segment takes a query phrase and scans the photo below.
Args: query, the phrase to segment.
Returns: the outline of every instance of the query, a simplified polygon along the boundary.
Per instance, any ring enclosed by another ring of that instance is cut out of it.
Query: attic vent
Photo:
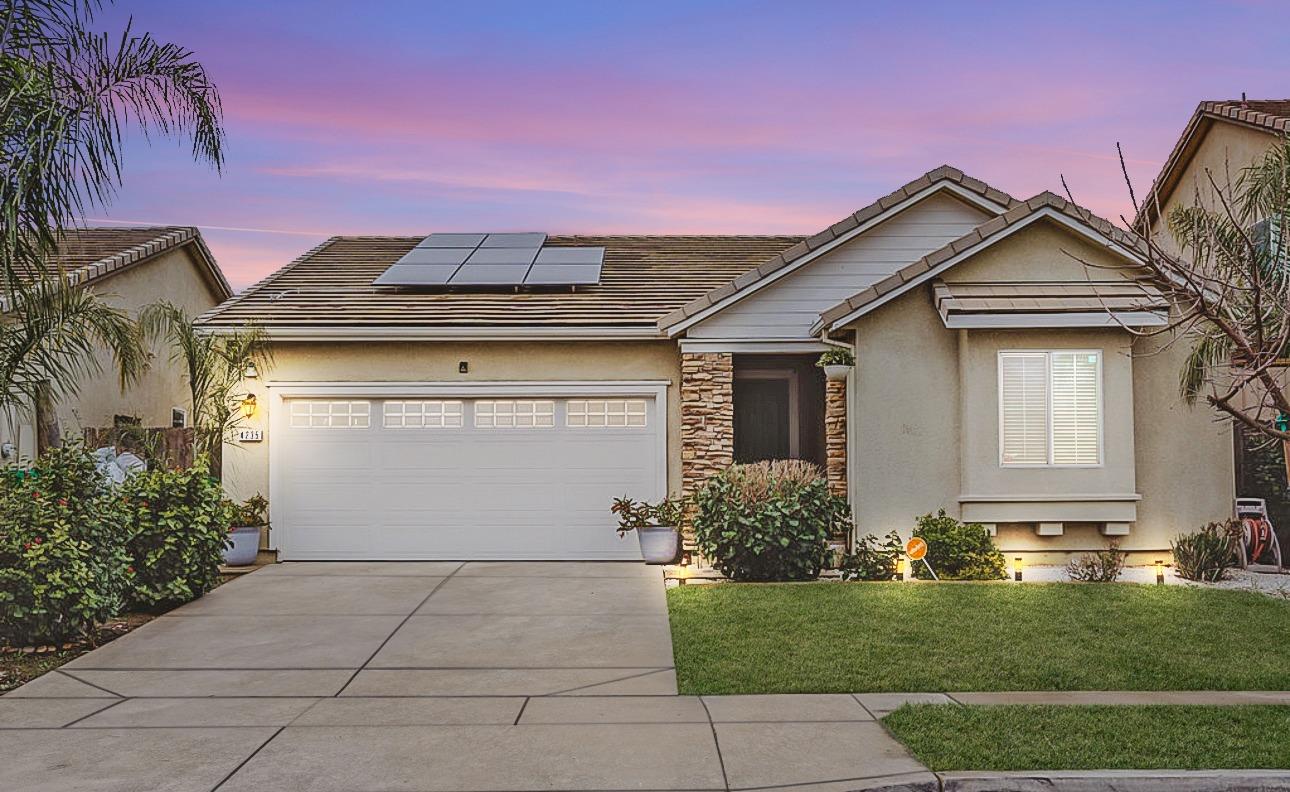
[[[374,280],[373,285],[384,286],[443,287],[572,286],[596,284],[600,280],[604,251],[604,247],[547,247],[545,233],[439,233],[428,236]]]

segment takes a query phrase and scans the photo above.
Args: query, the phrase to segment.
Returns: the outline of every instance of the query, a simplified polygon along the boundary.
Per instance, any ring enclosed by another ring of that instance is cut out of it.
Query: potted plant
[[[816,365],[823,368],[827,379],[831,381],[842,381],[846,379],[850,371],[855,366],[855,358],[853,353],[848,349],[837,347],[832,347],[821,354]]]
[[[268,503],[265,498],[258,494],[240,504],[229,502],[228,506],[232,514],[228,531],[229,543],[223,554],[223,563],[229,566],[247,566],[254,563],[258,554],[262,529],[268,526],[267,513]]]
[[[645,501],[638,502],[626,496],[614,499],[611,511],[620,520],[617,530],[621,538],[629,531],[635,531],[639,538],[642,554],[647,564],[667,564],[676,560],[680,551],[679,530],[684,513],[685,501],[680,498],[666,498],[653,505]]]

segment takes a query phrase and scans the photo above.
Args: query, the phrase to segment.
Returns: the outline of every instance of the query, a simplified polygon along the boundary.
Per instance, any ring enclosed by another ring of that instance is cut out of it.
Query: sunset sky
[[[1139,191],[1147,187],[1200,99],[1290,97],[1290,2],[837,2],[399,2],[122,0],[98,21],[111,30],[132,14],[136,28],[192,48],[221,89],[229,135],[224,173],[191,162],[186,148],[173,142],[132,140],[125,164],[125,186],[109,210],[94,212],[93,223],[198,225],[235,288],[246,286],[330,235],[532,230],[554,233],[812,233],[925,171],[947,162],[1022,198],[1067,182],[1077,201],[1114,220],[1129,207],[1114,148],[1120,141]]]

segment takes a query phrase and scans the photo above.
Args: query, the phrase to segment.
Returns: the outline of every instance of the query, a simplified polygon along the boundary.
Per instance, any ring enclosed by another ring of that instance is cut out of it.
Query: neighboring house
[[[283,559],[639,558],[634,536],[618,539],[607,507],[615,494],[651,499],[696,489],[708,475],[737,461],[796,456],[825,466],[833,489],[848,494],[861,533],[911,532],[916,515],[939,509],[990,526],[1004,551],[1048,556],[1103,547],[1115,537],[1141,561],[1161,556],[1177,533],[1229,514],[1232,499],[1231,432],[1203,407],[1187,408],[1177,396],[1178,352],[1135,358],[1124,326],[1160,326],[1168,309],[1158,293],[1130,277],[1142,254],[1130,237],[1049,192],[1022,202],[947,165],[932,171],[811,237],[452,235],[332,238],[200,319],[201,327],[220,333],[252,320],[269,331],[277,360],[271,372],[247,383],[261,407],[249,422],[264,437],[225,450],[225,482],[238,496],[264,492],[271,501],[274,545]],[[826,382],[815,362],[822,350],[838,344],[854,348],[858,363],[846,382]]]
[[[195,317],[232,296],[230,287],[195,227],[149,227],[145,228],[91,228],[68,231],[49,267],[64,274],[70,283],[95,291],[108,303],[135,315],[143,305],[168,300]],[[170,426],[186,419],[191,400],[183,366],[172,363],[170,347],[163,340],[155,343],[150,369],[123,394],[109,354],[104,353],[101,373],[82,382],[78,395],[56,406],[62,437],[79,437],[86,428],[112,427],[117,417],[138,421],[144,426]],[[35,453],[34,420],[29,411],[0,422],[0,442],[15,444],[17,456],[29,457]]]

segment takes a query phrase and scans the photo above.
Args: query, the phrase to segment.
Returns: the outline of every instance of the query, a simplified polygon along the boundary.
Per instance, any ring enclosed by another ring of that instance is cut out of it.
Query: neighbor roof
[[[949,165],[943,165],[928,172],[764,262],[737,279],[691,301],[659,320],[659,328],[665,331],[672,330],[689,319],[713,307],[736,300],[754,290],[777,273],[801,259],[842,238],[862,225],[907,202],[937,184],[952,184],[1001,207],[1008,208],[1019,204],[1012,196]]]
[[[569,290],[473,291],[433,291],[372,285],[373,280],[421,241],[424,235],[406,237],[344,236],[332,238],[198,319],[201,324],[215,329],[255,322],[270,332],[292,328],[417,327],[495,328],[556,327],[606,327],[637,328],[653,336],[658,317],[736,277],[802,240],[801,236],[549,236],[549,245],[605,248],[601,282]]]
[[[1290,135],[1290,99],[1274,100],[1238,100],[1202,101],[1197,107],[1157,178],[1153,183],[1135,223],[1135,228],[1154,218],[1155,207],[1167,200],[1176,187],[1186,163],[1191,160],[1204,137],[1215,123],[1222,122],[1268,132],[1275,135]]]
[[[1000,239],[1017,226],[1031,221],[1038,214],[1046,211],[1065,218],[1092,235],[1144,259],[1148,252],[1142,240],[1125,232],[1099,216],[1051,192],[1045,191],[1001,215],[983,223],[964,235],[822,313],[812,332],[818,332],[822,329],[836,329],[885,301],[927,280],[950,266],[969,252],[974,252]]]
[[[83,285],[97,281],[131,266],[191,243],[196,247],[198,257],[221,300],[231,296],[232,290],[196,227],[160,226],[154,227],[93,228],[72,229],[64,232],[56,251],[46,264],[65,275],[72,285]],[[35,273],[24,273],[28,279],[35,278]]]

